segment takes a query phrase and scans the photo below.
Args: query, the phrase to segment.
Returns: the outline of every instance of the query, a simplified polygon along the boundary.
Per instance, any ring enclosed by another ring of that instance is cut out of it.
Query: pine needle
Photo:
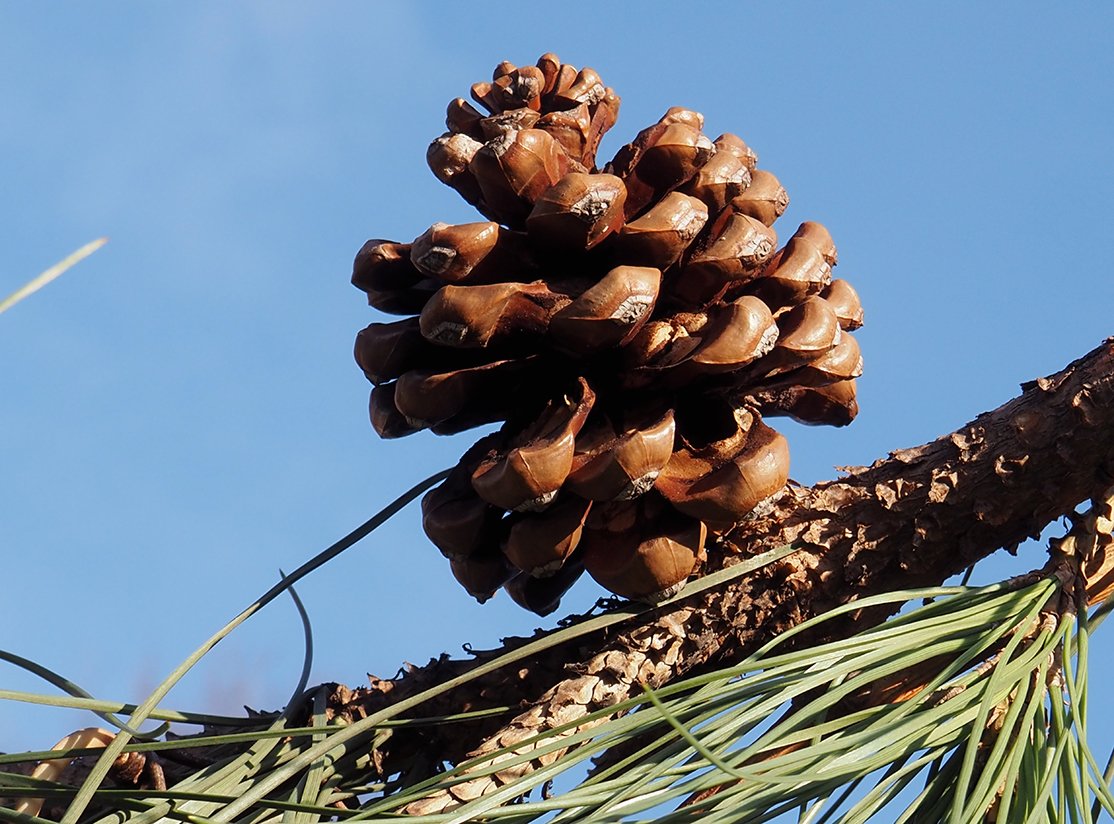
[[[52,266],[5,298],[0,303],[0,313],[3,313],[30,295],[39,290],[60,276],[70,268],[102,247],[109,240],[105,236],[83,246],[61,261]]]

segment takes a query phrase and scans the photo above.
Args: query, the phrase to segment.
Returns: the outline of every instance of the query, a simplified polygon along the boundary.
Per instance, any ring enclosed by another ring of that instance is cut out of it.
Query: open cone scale
[[[369,240],[356,257],[352,279],[379,311],[407,317],[392,323],[373,323],[357,335],[355,358],[372,384],[370,419],[381,437],[400,437],[426,428],[443,435],[502,420],[503,426],[467,451],[447,480],[423,499],[423,525],[462,585],[482,602],[502,587],[523,607],[548,615],[584,570],[618,595],[652,601],[675,592],[699,569],[709,535],[769,508],[787,487],[789,445],[762,417],[786,415],[809,424],[847,425],[857,414],[855,386],[863,361],[851,332],[862,325],[863,309],[852,286],[831,276],[838,257],[831,236],[821,224],[806,221],[780,249],[774,223],[788,205],[788,194],[742,139],[729,133],[710,140],[698,112],[674,107],[600,167],[595,156],[602,136],[616,121],[620,98],[589,68],[577,69],[546,53],[534,67],[500,63],[490,81],[472,85],[473,104],[458,98],[447,107],[447,132],[432,143],[426,156],[433,173],[477,208],[486,220],[453,226],[437,222],[410,243]]]

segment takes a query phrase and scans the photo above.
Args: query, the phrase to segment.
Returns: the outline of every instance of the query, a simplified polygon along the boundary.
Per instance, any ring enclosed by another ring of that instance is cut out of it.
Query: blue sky
[[[603,146],[604,158],[673,104],[702,110],[710,131],[742,134],[793,197],[783,234],[807,218],[829,226],[841,251],[838,274],[856,284],[867,309],[860,418],[847,430],[789,428],[794,478],[806,484],[945,433],[1015,395],[1019,382],[1056,370],[1109,335],[1114,283],[1105,260],[1111,213],[1112,11],[1099,3],[1062,10],[1035,3],[673,4],[538,7],[332,2],[30,4],[0,4],[0,294],[5,294],[78,246],[106,234],[108,247],[0,319],[0,544],[5,564],[0,645],[53,667],[102,698],[138,700],[196,645],[274,581],[418,480],[452,463],[476,435],[379,441],[366,420],[367,385],[350,357],[355,332],[377,318],[349,282],[352,256],[369,236],[411,240],[435,221],[468,222],[475,213],[426,170],[425,146],[442,132],[444,106],[501,61],[532,62],[545,50],[596,69],[624,99],[619,123]],[[298,587],[316,628],[315,681],[361,682],[366,672],[389,676],[402,664],[550,624],[499,598],[481,608],[458,589],[411,509]],[[225,711],[282,704],[301,668],[300,631],[294,610],[279,601],[224,642],[168,701],[174,707]],[[92,720],[79,714],[0,703],[0,751],[43,747]],[[1042,563],[1036,548],[979,567],[989,581]],[[40,690],[39,681],[2,667],[0,688]],[[566,604],[584,609],[601,591],[583,581]],[[1114,739],[1109,717],[1095,732]]]

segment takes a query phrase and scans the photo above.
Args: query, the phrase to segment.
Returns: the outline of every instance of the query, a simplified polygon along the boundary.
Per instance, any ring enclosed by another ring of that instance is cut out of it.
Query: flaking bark
[[[847,476],[809,488],[791,487],[767,515],[736,526],[710,554],[708,570],[792,542],[799,551],[750,575],[667,608],[642,614],[625,625],[553,649],[547,654],[468,683],[424,706],[419,714],[430,715],[510,705],[513,710],[500,717],[468,725],[451,725],[391,738],[378,755],[384,773],[408,772],[416,753],[434,753],[449,763],[490,752],[629,697],[644,683],[656,687],[705,667],[730,664],[781,632],[835,606],[879,592],[938,584],[999,548],[1013,548],[1109,485],[1114,473],[1114,337],[1054,375],[1022,385],[1023,394],[952,433],[923,446],[899,450],[869,467],[850,469]],[[371,688],[337,693],[334,710],[357,718],[476,666],[476,662],[441,659],[392,681],[374,679]],[[476,779],[410,806],[407,813],[431,813],[484,794],[532,767],[528,764],[513,771]],[[830,625],[825,632],[839,636],[884,618],[889,610],[877,610]],[[477,655],[480,662],[527,641],[510,638],[503,649]]]

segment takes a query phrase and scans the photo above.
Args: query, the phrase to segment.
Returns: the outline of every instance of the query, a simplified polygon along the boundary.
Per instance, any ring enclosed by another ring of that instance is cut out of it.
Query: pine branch
[[[1000,548],[1012,549],[1111,484],[1114,463],[1114,337],[1053,376],[1026,383],[1020,396],[932,443],[895,452],[867,468],[852,469],[846,477],[805,488],[791,488],[768,515],[738,525],[712,553],[709,570],[790,542],[799,547],[797,552],[754,573],[670,607],[640,614],[623,626],[552,649],[550,654],[477,679],[440,697],[436,706],[423,707],[423,716],[512,705],[506,714],[467,726],[455,725],[394,736],[385,742],[376,759],[385,773],[407,772],[420,752],[453,762],[519,742],[545,728],[568,722],[636,694],[642,683],[657,687],[707,666],[728,664],[787,629],[835,606],[878,592],[937,584]],[[477,662],[442,659],[393,681],[374,680],[371,688],[337,691],[334,710],[358,718],[473,667]],[[500,773],[460,785],[408,808],[408,812],[435,812],[490,791],[513,775]],[[857,614],[828,630],[836,635],[885,619],[888,610]],[[527,639],[510,639],[499,654]],[[495,651],[476,657],[488,661]]]

